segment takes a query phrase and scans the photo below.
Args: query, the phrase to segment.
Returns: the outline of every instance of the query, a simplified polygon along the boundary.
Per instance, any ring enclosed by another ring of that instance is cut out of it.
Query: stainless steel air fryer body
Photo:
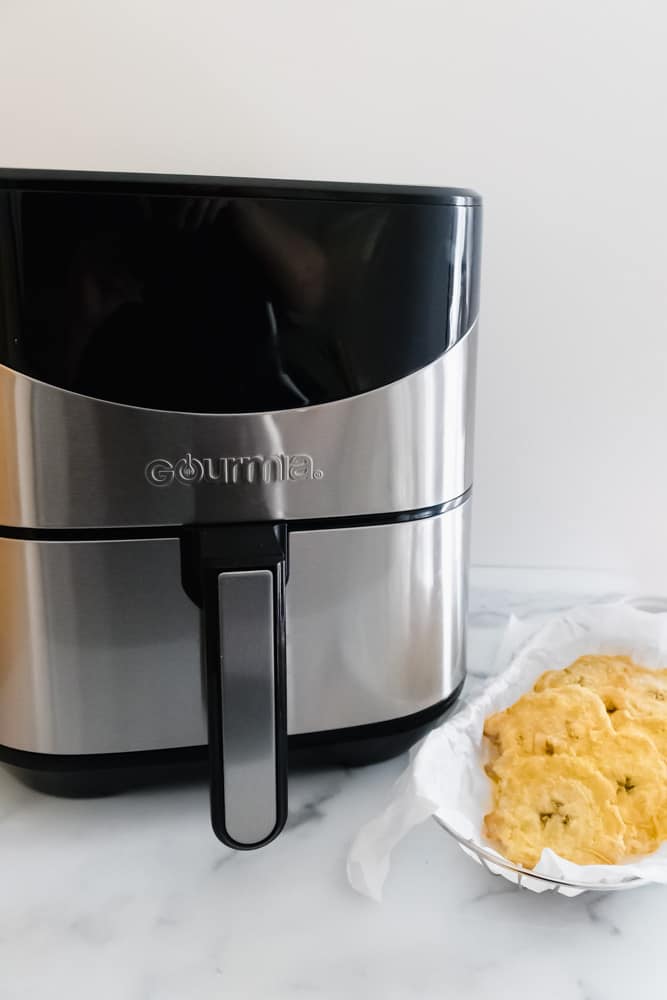
[[[5,171],[0,184],[0,760],[38,772],[119,767],[209,754],[213,827],[224,842],[244,849],[272,840],[286,821],[287,750],[352,761],[380,758],[405,747],[452,702],[465,672],[465,622],[481,208],[477,195],[460,190]]]

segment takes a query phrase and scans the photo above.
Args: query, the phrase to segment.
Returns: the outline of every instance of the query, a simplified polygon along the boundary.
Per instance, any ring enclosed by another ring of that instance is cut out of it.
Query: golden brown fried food
[[[627,855],[646,854],[656,850],[667,832],[667,765],[651,740],[644,732],[629,728],[624,731],[614,732],[613,737],[598,746],[593,762],[598,770],[616,786],[616,802],[626,826],[624,837]]]
[[[626,855],[625,825],[616,802],[616,786],[585,759],[567,754],[548,756],[528,756],[522,753],[508,752],[493,766],[498,779],[493,810],[484,818],[485,835],[495,843],[509,860],[523,867],[532,868],[538,861],[544,847],[549,847],[562,857],[580,864],[617,863]]]
[[[509,708],[488,718],[484,729],[495,755],[486,770],[494,782],[494,808],[485,819],[485,832],[511,860],[531,868],[547,845],[567,859],[582,863],[611,862],[654,851],[667,836],[667,671],[646,669],[625,656],[581,656],[566,669],[544,672],[531,691]]]
[[[581,657],[564,669],[545,672],[535,683],[534,690],[538,691],[575,685],[590,689],[600,696],[610,714],[618,710],[635,708],[639,712],[655,706],[657,710],[662,703],[667,713],[667,671],[648,669],[637,664],[628,656],[588,655]]]
[[[614,729],[619,732],[630,732],[642,734],[649,738],[664,761],[667,761],[667,714],[643,715],[639,716],[627,710],[620,710],[611,716]]]
[[[535,682],[534,690],[539,691],[549,687],[559,687],[571,684],[576,684],[595,690],[599,687],[617,686],[621,687],[628,684],[636,666],[628,656],[586,655],[579,658],[563,669],[547,671]]]
[[[632,680],[633,686],[652,691],[657,699],[663,701],[667,701],[667,670],[661,669],[653,669],[641,667],[635,664],[635,669]],[[659,696],[664,695],[663,699]]]
[[[639,719],[650,716],[662,717],[667,719],[667,701],[660,688],[643,685],[633,685],[624,689],[609,689],[605,692],[598,692],[611,716],[617,711],[626,711]]]
[[[514,705],[489,717],[484,724],[484,735],[490,740],[496,755],[512,751],[550,755],[563,752],[590,753],[600,739],[612,734],[613,730],[603,704],[598,696],[588,689],[573,685],[562,688],[546,690],[540,693],[530,692],[522,696]]]

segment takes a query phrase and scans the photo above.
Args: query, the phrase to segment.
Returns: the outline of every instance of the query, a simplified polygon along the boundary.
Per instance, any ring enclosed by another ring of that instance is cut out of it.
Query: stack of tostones
[[[530,691],[510,707],[487,718],[484,729],[490,753],[486,770],[493,783],[493,809],[485,818],[485,834],[509,860],[525,868],[533,868],[545,847],[578,864],[612,864],[654,851],[667,836],[667,670],[653,670],[639,666],[626,656],[581,656],[566,669],[545,672]]]

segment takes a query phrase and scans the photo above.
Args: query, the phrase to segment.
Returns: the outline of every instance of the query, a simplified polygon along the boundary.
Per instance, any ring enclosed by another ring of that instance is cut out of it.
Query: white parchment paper
[[[644,611],[625,602],[615,604],[583,606],[542,624],[511,619],[500,646],[497,666],[500,670],[478,697],[424,738],[412,753],[410,765],[396,784],[392,798],[385,811],[362,828],[349,851],[347,871],[352,887],[378,901],[389,870],[391,851],[413,827],[436,815],[454,832],[502,859],[482,835],[482,821],[491,804],[490,782],[483,770],[482,728],[486,716],[508,706],[531,687],[542,671],[564,667],[583,654],[601,653],[629,655],[646,667],[667,667],[667,611]],[[534,872],[561,880],[609,885],[636,876],[648,881],[667,883],[667,842],[655,854],[621,865],[577,865],[545,848]],[[553,888],[551,884],[529,877],[521,883],[535,892]],[[494,871],[515,882],[517,876],[499,867]],[[558,890],[567,895],[577,895],[581,890],[561,886]],[[655,602],[655,606],[665,608],[665,602]]]

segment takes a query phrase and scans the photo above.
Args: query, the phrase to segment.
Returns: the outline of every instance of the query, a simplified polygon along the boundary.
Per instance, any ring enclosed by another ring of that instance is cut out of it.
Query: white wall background
[[[208,0],[2,0],[0,7],[0,160],[4,165],[143,170],[475,186],[486,198],[482,339],[479,378],[473,559],[478,563],[609,568],[636,575],[643,586],[667,590],[667,260],[665,11],[655,0]]]

